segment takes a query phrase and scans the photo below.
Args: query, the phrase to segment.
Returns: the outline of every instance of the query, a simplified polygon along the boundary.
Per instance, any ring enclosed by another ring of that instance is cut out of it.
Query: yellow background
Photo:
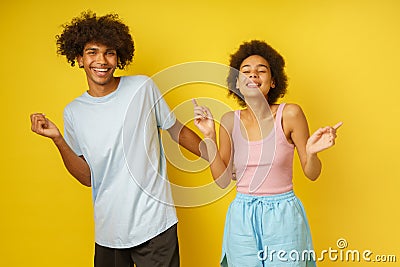
[[[54,36],[60,33],[61,25],[88,8],[101,15],[111,12],[119,13],[124,22],[130,26],[136,45],[135,61],[127,70],[118,74],[145,74],[150,76],[176,64],[201,60],[227,64],[229,55],[234,52],[243,41],[258,39],[266,40],[286,58],[289,81],[289,92],[283,101],[300,103],[306,114],[312,131],[322,126],[342,120],[344,124],[338,133],[337,146],[320,155],[324,165],[321,177],[314,183],[306,180],[296,158],[294,174],[295,191],[304,203],[310,223],[316,252],[331,248],[337,249],[336,240],[346,238],[349,249],[370,250],[377,254],[395,254],[400,262],[400,224],[398,190],[400,185],[399,158],[400,144],[399,140],[400,54],[400,2],[395,0],[277,1],[214,1],[210,0],[194,1],[85,1],[81,0],[61,1],[26,1],[16,0],[0,2],[1,61],[1,112],[3,119],[1,128],[0,245],[0,266],[91,266],[93,255],[93,220],[90,189],[79,185],[66,171],[55,147],[51,142],[30,132],[29,113],[44,112],[62,129],[62,111],[65,105],[86,90],[85,74],[78,68],[71,68],[63,57],[57,56]],[[219,200],[196,208],[177,208],[182,267],[218,266],[226,208],[235,195],[233,191]],[[186,100],[192,97],[205,97],[221,99],[233,107],[235,103],[219,90],[203,90],[198,86],[185,91],[179,96]],[[169,165],[169,175],[181,181],[210,182],[209,170],[194,174],[182,172]],[[318,266],[397,266],[392,263],[349,263],[325,259]],[[174,98],[170,97],[166,99],[171,106],[177,105]]]

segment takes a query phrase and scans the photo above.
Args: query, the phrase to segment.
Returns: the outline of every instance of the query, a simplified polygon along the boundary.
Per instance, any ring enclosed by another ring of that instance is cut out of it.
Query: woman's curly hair
[[[60,35],[56,35],[57,53],[66,56],[68,62],[73,66],[75,65],[75,61],[79,55],[83,57],[84,46],[90,42],[96,42],[107,46],[116,50],[118,58],[117,68],[123,69],[132,62],[134,51],[134,43],[131,35],[130,35],[128,26],[121,22],[117,14],[109,14],[99,17],[94,13],[90,11],[82,12],[80,16],[73,18],[71,22],[63,25],[63,31]]]
[[[273,104],[281,97],[285,96],[287,85],[287,77],[284,70],[285,62],[282,56],[274,49],[264,41],[252,40],[253,41],[243,43],[239,48],[237,52],[231,55],[230,60],[230,69],[227,80],[229,90],[228,94],[234,97],[242,107],[246,106],[244,99],[244,97],[236,87],[240,66],[245,59],[253,55],[258,55],[266,59],[270,66],[271,70],[272,78],[275,84],[275,88],[272,88],[267,95],[267,100],[269,104]]]

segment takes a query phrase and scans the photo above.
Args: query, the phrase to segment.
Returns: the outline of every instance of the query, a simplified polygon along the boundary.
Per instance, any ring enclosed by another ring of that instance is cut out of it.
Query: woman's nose
[[[250,73],[249,78],[257,78],[258,76],[259,75],[255,72],[251,72],[253,73]]]

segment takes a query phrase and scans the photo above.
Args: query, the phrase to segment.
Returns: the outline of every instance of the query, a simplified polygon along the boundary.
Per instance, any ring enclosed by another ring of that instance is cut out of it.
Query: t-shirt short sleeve
[[[83,154],[79,145],[77,141],[77,138],[74,130],[73,123],[73,119],[72,114],[68,107],[68,105],[64,110],[64,138],[66,142],[77,155],[79,156],[83,155]]]
[[[157,124],[158,127],[164,130],[166,130],[173,126],[175,124],[176,118],[174,114],[170,109],[157,86],[154,82],[151,82],[152,86],[151,86],[153,93],[155,104],[155,109]]]

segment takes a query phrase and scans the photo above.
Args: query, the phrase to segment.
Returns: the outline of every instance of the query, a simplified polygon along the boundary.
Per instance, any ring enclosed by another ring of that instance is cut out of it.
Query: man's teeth
[[[95,71],[106,72],[108,71],[108,69],[104,69],[94,68]]]

